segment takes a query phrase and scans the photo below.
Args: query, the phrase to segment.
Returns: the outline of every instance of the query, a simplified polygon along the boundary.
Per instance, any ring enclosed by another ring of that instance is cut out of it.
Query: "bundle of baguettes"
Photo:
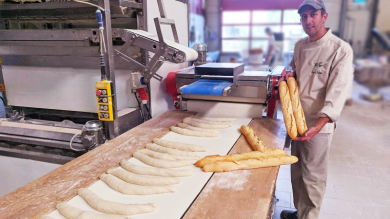
[[[288,133],[291,138],[295,138],[298,136],[298,132],[302,137],[307,130],[307,128],[304,113],[300,102],[297,83],[293,77],[289,77],[287,83],[284,81],[281,82],[279,86],[279,92],[282,109],[284,120],[286,127]]]
[[[305,118],[303,110],[301,104],[298,91],[298,86],[296,81],[294,77],[289,77],[287,81],[287,84],[289,88],[289,92],[290,94],[293,112],[298,132],[301,136],[303,136],[307,130],[307,127]]]
[[[195,165],[201,168],[205,172],[223,172],[237,170],[250,169],[275,166],[292,164],[298,161],[298,158],[294,156],[290,156],[285,154],[284,150],[277,148],[273,148],[267,149],[263,142],[261,141],[253,130],[253,129],[247,126],[241,126],[241,132],[247,139],[254,151],[245,153],[237,154],[231,154],[223,156],[217,155],[206,156],[202,160],[197,161]]]

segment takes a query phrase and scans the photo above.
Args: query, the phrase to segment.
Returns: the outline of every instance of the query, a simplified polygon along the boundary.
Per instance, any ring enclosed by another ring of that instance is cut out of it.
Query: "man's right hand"
[[[286,81],[287,83],[287,79],[290,77],[295,77],[295,73],[293,72],[287,71],[283,73],[282,72],[280,79],[279,77],[278,87],[282,81]]]

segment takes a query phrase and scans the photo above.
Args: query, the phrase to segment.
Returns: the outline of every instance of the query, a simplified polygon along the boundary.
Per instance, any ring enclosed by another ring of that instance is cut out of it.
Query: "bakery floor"
[[[384,94],[385,100],[374,103],[363,100],[358,96],[363,93],[369,93],[367,89],[355,83],[353,93],[353,105],[345,107],[338,123],[337,130],[334,136],[330,150],[330,158],[328,180],[326,192],[323,202],[320,215],[320,219],[358,219],[362,218],[379,219],[389,218],[390,192],[390,88],[382,89],[379,91]],[[281,166],[276,185],[276,195],[279,200],[273,219],[279,219],[281,210],[288,209],[294,210],[293,197],[290,176],[290,166]],[[287,154],[291,152],[291,149],[286,149]],[[279,114],[277,118],[282,118]]]

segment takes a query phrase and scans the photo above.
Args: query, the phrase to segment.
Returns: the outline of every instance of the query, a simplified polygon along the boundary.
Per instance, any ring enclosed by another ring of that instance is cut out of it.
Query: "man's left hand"
[[[312,127],[308,129],[304,135],[305,136],[299,136],[291,140],[298,141],[307,141],[307,142],[311,140],[315,135],[319,133],[321,129],[319,129],[316,127]]]

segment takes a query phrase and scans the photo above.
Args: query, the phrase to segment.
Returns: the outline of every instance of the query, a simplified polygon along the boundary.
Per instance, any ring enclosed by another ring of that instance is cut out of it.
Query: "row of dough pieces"
[[[212,118],[195,116],[191,116],[184,119],[182,123],[177,124],[177,127],[175,126],[170,127],[170,130],[176,133],[183,135],[199,137],[218,137],[220,133],[218,129],[224,129],[228,128],[232,126],[231,122],[237,120],[233,118]]]
[[[129,195],[149,195],[175,192],[177,190],[171,185],[180,183],[179,177],[191,176],[193,172],[186,170],[173,170],[165,168],[183,167],[193,165],[200,157],[192,152],[204,152],[208,150],[204,147],[193,145],[168,141],[161,139],[153,139],[154,144],[147,144],[146,149],[142,149],[135,152],[133,156],[146,164],[157,168],[142,167],[131,163],[124,160],[119,163],[123,169],[116,168],[107,170],[107,174],[101,174],[99,178],[113,189],[121,193]],[[153,212],[157,207],[153,204],[138,204],[140,205],[118,203],[104,200],[99,197],[90,190],[84,188],[78,190],[78,195],[82,197],[91,207],[98,211],[107,214],[100,214],[93,212],[83,211],[66,203],[61,203],[57,205],[57,210],[65,217],[69,219],[102,218],[123,219],[128,218],[118,215],[130,215]],[[185,118],[183,122],[189,122],[203,126],[203,124],[208,125],[214,129],[224,124],[226,128],[232,126],[221,120],[235,121],[228,119],[221,118],[193,117]],[[199,132],[203,138],[206,131],[198,127],[181,123],[179,124],[187,125],[185,130],[198,129],[194,132]],[[212,132],[219,135],[219,131],[215,130],[209,130]],[[49,216],[42,216],[43,219],[49,219]],[[152,175],[150,176],[142,176],[144,175]]]

